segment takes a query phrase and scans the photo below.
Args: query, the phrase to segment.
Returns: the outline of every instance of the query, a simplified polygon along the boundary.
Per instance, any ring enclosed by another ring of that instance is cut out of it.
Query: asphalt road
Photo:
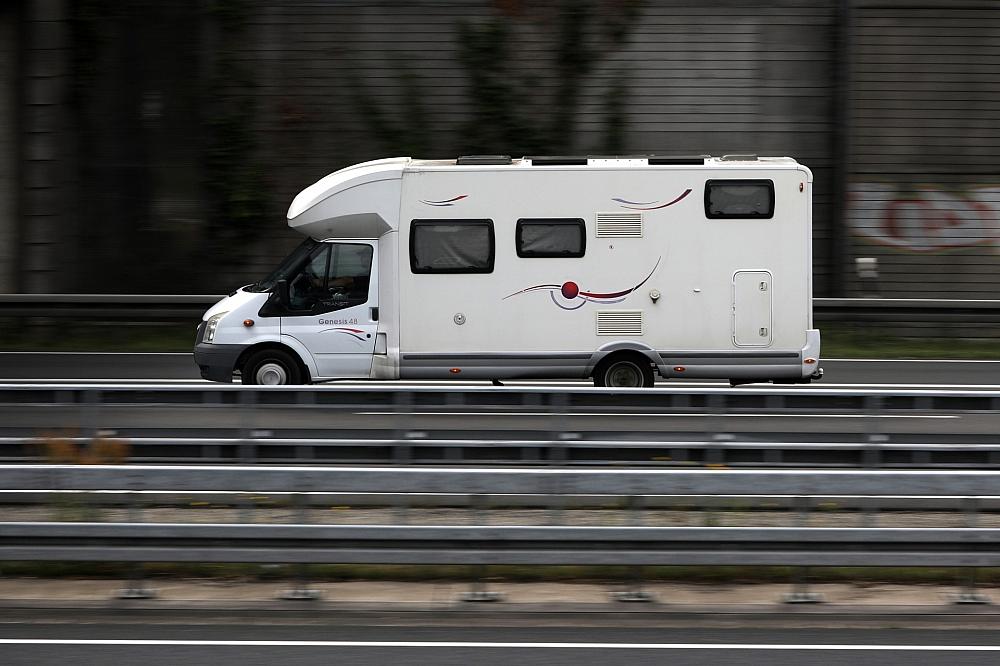
[[[520,666],[605,666],[609,664],[650,665],[655,664],[732,666],[751,664],[790,665],[849,664],[853,666],[948,664],[957,666],[995,664],[1000,660],[1000,638],[995,631],[907,629],[692,628],[581,626],[544,626],[544,620],[529,626],[482,626],[470,616],[463,626],[396,626],[374,622],[359,626],[330,623],[285,625],[267,624],[107,624],[82,622],[78,624],[14,623],[0,625],[0,663],[10,666],[109,664],[247,666],[363,665],[506,666],[515,661]]]
[[[190,353],[146,353],[0,352],[0,382],[10,380],[92,380],[201,381]],[[945,386],[986,385],[1000,387],[1000,361],[884,360],[833,360],[822,361],[827,377],[813,385],[818,387],[882,385]],[[723,382],[696,382],[712,385],[727,385]],[[527,382],[509,382],[509,385],[521,385]]]

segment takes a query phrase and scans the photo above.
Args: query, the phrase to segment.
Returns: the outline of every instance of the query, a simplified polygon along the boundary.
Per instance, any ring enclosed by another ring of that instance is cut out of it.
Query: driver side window
[[[369,244],[354,244],[327,243],[319,247],[304,265],[297,275],[289,281],[289,309],[300,313],[321,314],[364,304],[368,301],[369,286],[373,249]]]

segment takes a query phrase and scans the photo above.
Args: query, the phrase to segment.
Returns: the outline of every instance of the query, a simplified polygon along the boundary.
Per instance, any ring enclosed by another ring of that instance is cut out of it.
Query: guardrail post
[[[725,443],[734,440],[733,434],[725,432],[725,416],[727,412],[727,396],[715,394],[707,395],[706,431],[705,436],[706,446],[703,463],[707,466],[724,466],[726,457],[725,450]]]
[[[128,580],[125,587],[119,589],[116,593],[117,599],[152,599],[157,597],[157,593],[155,589],[151,588],[146,585],[144,568],[144,563],[133,563],[130,567],[130,572]]]
[[[620,602],[646,603],[655,601],[655,595],[643,589],[644,577],[644,568],[641,564],[630,567],[631,578],[626,581],[624,590],[611,593],[613,599]],[[630,495],[625,497],[626,501],[625,507],[630,526],[641,526],[644,522],[642,518],[643,496]]]
[[[567,448],[566,441],[568,419],[567,412],[569,408],[568,400],[565,393],[555,393],[551,394],[549,406],[550,407],[551,425],[548,458],[549,465],[565,465],[567,461]]]
[[[256,435],[253,421],[257,398],[257,388],[248,389],[244,388],[240,393],[240,405],[243,424],[243,436],[239,448],[239,458],[241,463],[246,464],[255,463],[257,458],[257,447],[255,439]]]
[[[322,595],[320,590],[310,587],[309,564],[303,562],[295,565],[294,587],[279,593],[279,599],[293,601],[315,601],[320,599]],[[308,499],[305,492],[297,492],[292,494],[291,498],[293,510],[293,518],[297,524],[309,524],[308,507]]]
[[[791,592],[784,596],[783,602],[789,604],[811,604],[822,603],[824,600],[823,595],[810,591],[808,581],[809,567],[797,567],[793,576],[793,588]]]
[[[218,443],[212,444],[203,444],[199,449],[199,462],[222,462],[222,448]],[[201,397],[201,406],[207,408],[218,406],[223,403],[220,393],[213,391],[204,391]]]
[[[496,602],[504,600],[503,593],[489,590],[487,580],[487,564],[474,564],[472,568],[472,577],[469,591],[460,596],[460,600],[467,602]],[[487,510],[488,496],[483,494],[474,494],[469,496],[469,505],[472,510],[473,518],[477,525],[486,525],[488,521]]]
[[[867,395],[864,400],[865,409],[867,414],[866,424],[867,436],[867,443],[862,454],[862,466],[868,468],[881,468],[881,445],[889,440],[888,436],[882,433],[882,422],[883,398],[879,395]]]
[[[395,391],[393,403],[395,434],[395,440],[392,450],[392,463],[406,465],[412,463],[412,447],[409,440],[416,437],[422,437],[425,433],[410,430],[406,427],[408,422],[405,413],[412,408],[412,395],[410,391]]]
[[[520,448],[521,456],[521,462],[525,464],[535,464],[539,463],[543,445],[536,442],[526,443]],[[542,413],[542,406],[541,393],[522,393],[522,405],[525,407],[525,411],[536,413]]]
[[[99,389],[88,389],[83,392],[83,398],[82,403],[83,413],[81,435],[87,442],[92,443],[96,438],[100,428],[99,420],[101,413],[101,406],[103,394]]]
[[[450,411],[460,413],[464,412],[466,401],[464,392],[456,391],[448,393],[446,397],[446,404]],[[443,458],[447,461],[453,463],[461,463],[465,454],[464,447],[454,445],[450,445],[444,444]]]
[[[954,599],[954,603],[963,605],[972,604],[982,605],[991,603],[990,598],[977,590],[978,567],[965,567],[962,588]],[[973,528],[978,527],[978,513],[979,497],[964,497],[962,503],[963,511],[967,527]]]
[[[809,567],[794,567],[792,581],[792,591],[783,597],[783,602],[789,604],[812,604],[821,603],[825,600],[820,594],[813,592],[809,589],[808,579]],[[810,502],[809,498],[800,496],[794,498],[793,502],[796,512],[796,522],[799,527],[805,527],[809,520]]]
[[[140,562],[130,564],[130,574],[125,586],[116,592],[117,599],[149,599],[156,598],[157,594],[156,590],[146,585],[144,564]],[[142,510],[138,503],[139,495],[138,491],[142,489],[142,479],[133,477],[128,480],[129,490],[127,494],[128,508],[128,522],[137,523],[142,521]]]

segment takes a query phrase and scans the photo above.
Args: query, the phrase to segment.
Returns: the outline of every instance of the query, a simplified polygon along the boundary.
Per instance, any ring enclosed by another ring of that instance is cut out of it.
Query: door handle
[[[379,307],[370,307],[370,317],[371,321],[379,321]]]

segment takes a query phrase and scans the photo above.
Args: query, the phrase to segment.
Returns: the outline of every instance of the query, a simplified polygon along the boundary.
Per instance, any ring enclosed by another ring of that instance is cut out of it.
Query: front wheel
[[[276,349],[265,349],[252,354],[247,360],[243,367],[242,373],[242,384],[247,385],[290,385],[302,383],[302,375],[299,365],[290,353]]]
[[[595,386],[600,387],[626,388],[651,387],[654,383],[653,371],[650,363],[637,357],[619,357],[601,363],[595,371],[593,378]]]

